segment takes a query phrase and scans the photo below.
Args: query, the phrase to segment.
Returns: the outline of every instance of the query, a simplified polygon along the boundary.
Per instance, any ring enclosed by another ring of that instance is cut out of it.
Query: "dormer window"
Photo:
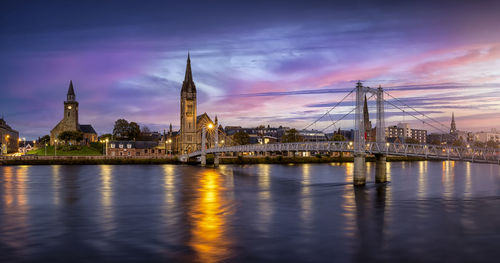
[[[122,149],[123,148],[123,144],[119,144],[119,148]]]
[[[130,149],[131,149],[132,145],[133,144],[127,144],[127,148]]]

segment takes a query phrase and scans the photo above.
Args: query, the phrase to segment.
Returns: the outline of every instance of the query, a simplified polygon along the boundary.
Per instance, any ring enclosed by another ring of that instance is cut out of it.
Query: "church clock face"
[[[66,108],[71,109],[72,109],[72,106],[69,106]]]

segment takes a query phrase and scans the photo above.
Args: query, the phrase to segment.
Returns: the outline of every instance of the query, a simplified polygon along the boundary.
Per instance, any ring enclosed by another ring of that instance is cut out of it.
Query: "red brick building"
[[[158,142],[150,141],[113,141],[108,144],[107,155],[110,156],[166,156],[166,149],[163,147],[159,147]]]

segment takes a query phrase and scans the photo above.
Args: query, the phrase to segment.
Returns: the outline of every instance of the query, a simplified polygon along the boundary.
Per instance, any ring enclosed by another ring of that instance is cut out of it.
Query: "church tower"
[[[456,125],[454,117],[454,112],[452,112],[452,118],[450,130],[450,134],[454,135],[458,134],[457,133]]]
[[[180,124],[181,124],[180,131],[180,153],[187,153],[192,152],[197,150],[196,125],[197,117],[197,109],[196,88],[192,78],[192,75],[190,61],[190,56],[188,52],[187,65],[185,75],[181,91],[181,106],[180,113],[181,117]]]
[[[78,103],[75,99],[75,94],[73,86],[71,79],[70,82],[67,94],[67,99],[64,103],[64,117],[63,121],[67,123],[68,127],[71,127],[71,129],[78,130],[79,126],[78,117]]]
[[[54,143],[60,133],[64,131],[79,131],[78,112],[78,103],[75,99],[75,94],[73,86],[71,79],[70,82],[67,94],[67,98],[64,102],[64,114],[63,118],[51,131],[51,144],[55,144]]]

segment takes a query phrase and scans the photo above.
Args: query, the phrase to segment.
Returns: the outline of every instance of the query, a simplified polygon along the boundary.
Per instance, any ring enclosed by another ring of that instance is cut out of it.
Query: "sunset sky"
[[[188,51],[191,55],[193,76],[198,92],[198,114],[205,112],[214,117],[216,113],[223,125],[257,126],[261,124],[302,128],[323,114],[350,91],[358,80],[371,87],[384,86],[390,94],[448,126],[454,111],[459,130],[477,131],[500,127],[500,1],[434,1],[409,3],[399,1],[246,1],[78,1],[3,1],[0,13],[0,111],[9,125],[20,132],[20,137],[33,138],[47,134],[62,118],[69,81],[73,81],[77,100],[80,104],[80,123],[93,125],[99,134],[111,132],[115,120],[121,117],[162,132],[171,122],[175,129],[179,127],[179,100]],[[353,96],[333,112],[331,116],[310,127],[321,130],[352,109]],[[387,125],[414,120],[387,104]],[[335,128],[351,129],[353,125],[352,116],[337,124]],[[412,122],[415,128],[434,129],[420,122]],[[370,105],[371,117],[375,118],[374,100]]]

